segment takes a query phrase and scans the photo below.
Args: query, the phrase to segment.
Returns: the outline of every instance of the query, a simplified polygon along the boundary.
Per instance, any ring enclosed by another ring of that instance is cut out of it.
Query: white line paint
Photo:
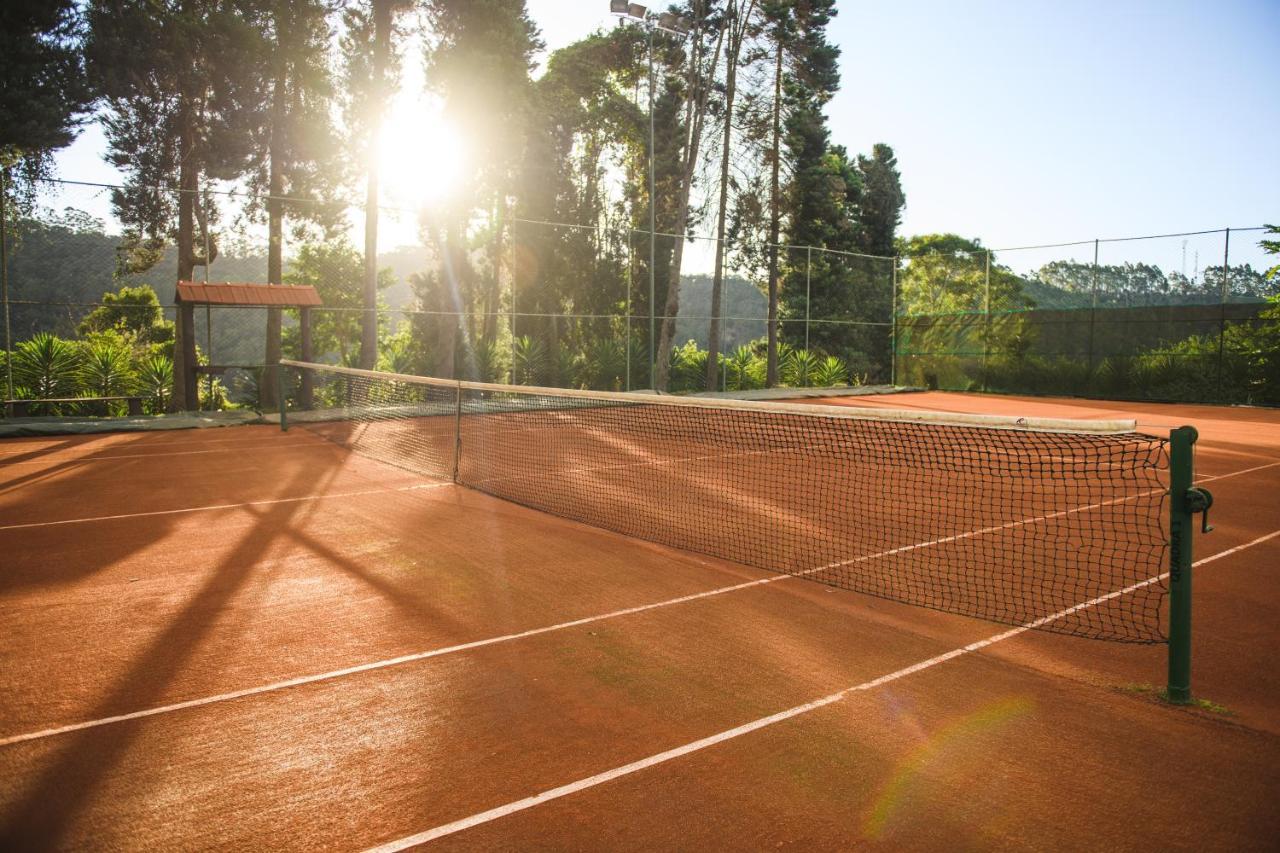
[[[1119,590],[1095,598],[1026,624],[1011,629],[820,698],[636,761],[518,800],[409,836],[371,848],[367,853],[390,853],[426,843],[611,781],[710,747],[838,702],[855,693],[868,691],[965,655],[981,650],[1077,612],[1159,582],[1168,577],[1166,572]],[[1280,536],[1280,529],[1259,538],[1195,562],[1197,567]]]
[[[989,528],[906,546],[790,574],[780,574],[683,596],[519,632],[367,663],[349,667],[128,713],[0,738],[0,747],[68,733],[251,696],[465,651],[689,602],[750,588],[810,575],[843,565],[872,560],[898,553],[988,532],[1002,528]],[[1278,532],[1202,560],[1207,562],[1276,536]],[[402,491],[418,488],[434,488],[450,484],[431,484],[395,490]],[[1219,476],[1215,479],[1247,473],[1256,469],[1247,469]],[[1144,583],[1131,588],[1135,590],[1148,584]],[[239,503],[230,507],[247,506]]]
[[[47,521],[22,523],[0,526],[1,531],[118,520],[189,513],[235,509],[239,508],[297,502],[313,501],[402,492],[449,487],[453,487],[454,483],[443,482],[410,485],[388,489],[384,488],[347,492],[261,500],[227,504],[209,505],[185,508]]]
[[[0,467],[15,467],[21,465],[40,465],[51,466],[128,459],[145,459],[178,456],[237,453],[244,449],[277,448],[289,450],[304,449],[332,449],[336,446],[328,442],[281,440],[274,440],[267,442],[250,443],[244,442],[235,446],[201,450],[109,455],[80,455],[59,459],[52,453],[37,459],[10,461],[0,460]]]
[[[785,580],[792,576],[775,575],[768,577],[652,603],[609,612],[533,629],[366,663],[331,671],[157,707],[135,712],[0,738],[0,747],[82,730],[270,692],[323,681],[517,640],[615,618],[716,596],[735,591]]]

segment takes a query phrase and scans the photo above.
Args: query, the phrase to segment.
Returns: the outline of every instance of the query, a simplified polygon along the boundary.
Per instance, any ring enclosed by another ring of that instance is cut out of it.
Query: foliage
[[[325,307],[311,309],[313,356],[316,360],[331,361],[354,367],[358,358],[363,300],[361,286],[364,265],[362,254],[345,240],[302,244],[290,262],[288,277],[292,284],[314,286]],[[287,351],[300,356],[300,341],[298,329],[294,326],[284,334]],[[384,267],[378,273],[378,289],[383,291],[395,283],[394,273]],[[385,326],[387,314],[383,305],[378,316]]]
[[[841,386],[849,384],[849,371],[847,365],[839,358],[835,356],[825,356],[817,365],[813,372],[814,386],[819,387],[830,387]]]
[[[83,19],[81,6],[73,0],[8,0],[0,5],[0,66],[4,82],[0,86],[0,169],[5,170],[5,201],[22,200],[21,186],[15,194],[12,179],[16,177],[30,188],[31,181],[46,171],[51,153],[73,142],[83,115],[90,109],[94,94],[85,70],[81,46]]]
[[[164,319],[160,302],[154,290],[149,285],[121,286],[117,293],[104,293],[101,298],[102,304],[89,313],[78,325],[77,332],[82,336],[113,330],[128,334],[140,345],[173,343],[174,335],[174,323]]]
[[[162,414],[167,408],[173,382],[173,363],[171,357],[161,354],[150,354],[141,359],[136,365],[136,385],[138,393],[144,395],[147,411],[152,414]]]
[[[782,384],[794,387],[809,387],[814,385],[821,361],[817,353],[806,349],[794,349],[787,347],[780,354],[780,371]]]
[[[1038,300],[1047,307],[1060,307],[1047,303],[1048,297],[1060,302],[1061,307],[1106,307],[1152,305],[1215,304],[1221,301],[1224,293],[1229,300],[1260,300],[1280,292],[1280,282],[1269,283],[1265,275],[1246,264],[1227,267],[1225,278],[1222,265],[1205,267],[1197,280],[1176,272],[1165,273],[1159,266],[1144,263],[1104,264],[1097,265],[1061,260],[1044,265],[1032,275],[1032,286],[1040,285],[1036,292],[1043,295]]]
[[[1280,255],[1280,240],[1264,239],[1259,242],[1259,246],[1267,253],[1273,255]],[[1267,280],[1274,282],[1280,282],[1280,264],[1278,264],[1267,269],[1264,274]],[[1272,225],[1265,225],[1267,235],[1276,237],[1280,237],[1280,226]]]
[[[78,370],[79,392],[85,396],[117,396],[133,393],[136,380],[134,372],[131,337],[115,330],[94,333],[81,343]]]
[[[540,339],[525,335],[515,339],[512,353],[514,382],[518,384],[536,385],[541,383],[548,365],[546,347]]]
[[[766,361],[751,345],[741,345],[725,358],[724,367],[728,391],[759,389],[765,386]]]
[[[587,343],[586,349],[574,361],[573,379],[577,386],[590,389],[615,391],[623,389],[625,381],[626,361],[626,353],[624,344],[615,338],[600,338]]]
[[[74,344],[47,333],[41,333],[16,345],[12,359],[13,376],[17,395],[24,398],[39,399],[77,396],[77,384],[80,355]]]
[[[1023,292],[1021,279],[996,261],[993,253],[983,247],[979,240],[971,240],[952,234],[927,234],[915,236],[899,243],[899,254],[908,260],[898,275],[898,295],[899,313],[903,315],[933,315],[963,313],[1001,312],[1026,308],[1031,304]]]

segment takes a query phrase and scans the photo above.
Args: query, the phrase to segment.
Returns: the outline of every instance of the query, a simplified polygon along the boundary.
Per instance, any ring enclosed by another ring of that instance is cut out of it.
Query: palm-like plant
[[[42,399],[77,396],[79,355],[74,344],[59,338],[50,333],[39,333],[30,339],[18,344],[12,356],[13,382],[24,390],[31,399]]]
[[[155,415],[165,412],[173,381],[173,366],[172,359],[162,354],[153,354],[143,359],[137,366],[136,372],[138,392],[146,397],[148,410]]]
[[[728,390],[748,390],[764,387],[766,363],[749,345],[742,345],[724,359]]]
[[[781,377],[783,384],[794,387],[812,387],[820,362],[818,356],[809,350],[801,349],[791,349],[781,359]]]
[[[574,380],[581,387],[603,390],[621,390],[626,366],[626,353],[623,344],[612,338],[605,338],[592,341],[587,347],[581,358],[576,362]]]
[[[135,381],[129,348],[116,340],[99,339],[86,342],[82,348],[78,365],[78,376],[82,390],[88,396],[116,396],[130,393],[133,389]]]
[[[86,396],[100,396],[105,397],[132,394],[136,381],[132,364],[131,351],[127,343],[121,337],[104,335],[93,337],[82,344],[77,372],[82,394]],[[118,405],[107,405],[108,412],[115,413],[124,407]]]
[[[537,384],[545,369],[546,363],[546,350],[541,340],[526,336],[521,336],[515,340],[513,348],[513,374],[514,382],[518,384]]]
[[[849,371],[845,361],[835,356],[828,356],[819,362],[813,374],[814,384],[818,387],[827,387],[842,386],[848,384]]]

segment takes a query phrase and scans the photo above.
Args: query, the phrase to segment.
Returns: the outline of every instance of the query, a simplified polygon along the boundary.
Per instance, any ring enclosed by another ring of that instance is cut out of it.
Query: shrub
[[[835,356],[827,356],[819,362],[813,374],[814,384],[819,387],[830,387],[847,385],[849,376],[848,368],[844,361]]]
[[[585,351],[576,361],[573,376],[575,383],[580,387],[602,390],[620,390],[624,385],[624,377],[626,369],[626,352],[624,344],[613,338],[602,338],[589,342]]]
[[[814,383],[814,379],[819,367],[820,361],[818,354],[810,350],[798,349],[788,349],[785,355],[780,355],[780,378],[783,384],[793,387],[811,387]]]
[[[22,389],[21,396],[30,399],[37,399],[79,396],[78,370],[79,366],[79,354],[75,345],[52,334],[44,332],[18,344],[11,359],[16,393],[18,388]],[[59,407],[49,406],[47,414],[58,414]]]
[[[514,342],[513,351],[513,378],[515,383],[522,384],[536,385],[541,381],[547,362],[546,350],[541,340],[526,335],[518,337]]]
[[[134,390],[136,379],[134,372],[133,354],[130,340],[119,332],[109,331],[94,334],[81,343],[77,372],[81,393],[85,396],[117,396],[131,394]],[[121,404],[110,404],[107,408],[109,413],[121,413],[125,407]]]
[[[171,358],[163,354],[153,353],[141,359],[136,366],[137,386],[138,393],[143,394],[146,411],[152,414],[161,414],[166,410],[173,384],[173,363]]]

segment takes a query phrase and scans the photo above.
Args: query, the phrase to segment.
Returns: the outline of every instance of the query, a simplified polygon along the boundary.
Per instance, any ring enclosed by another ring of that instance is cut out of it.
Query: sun
[[[456,127],[440,114],[439,110],[419,101],[396,103],[384,123],[380,134],[378,150],[379,182],[389,202],[419,208],[428,208],[446,202],[459,188],[460,179],[465,173],[467,148]]]

